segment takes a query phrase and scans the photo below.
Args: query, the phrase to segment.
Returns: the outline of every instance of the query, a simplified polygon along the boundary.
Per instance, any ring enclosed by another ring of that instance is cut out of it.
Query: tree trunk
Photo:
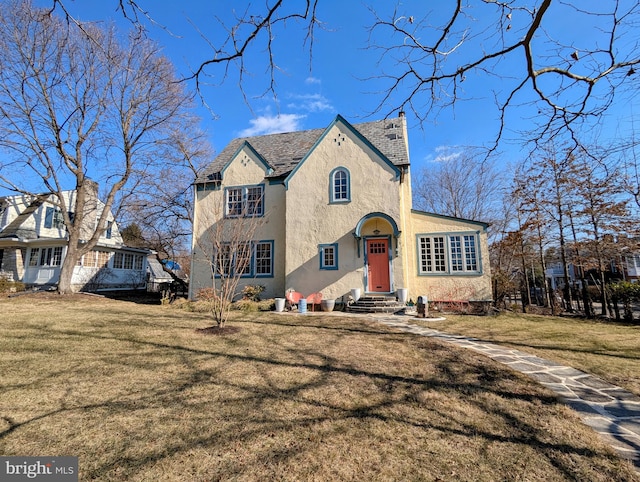
[[[619,300],[615,299],[613,301],[613,307],[615,315],[616,322],[620,322],[621,320],[620,311],[618,301]]]
[[[57,292],[60,294],[68,294],[73,292],[71,285],[74,268],[77,263],[77,249],[73,248],[70,243],[67,247],[67,251],[62,264],[58,284]]]
[[[79,235],[80,229],[73,224],[67,227],[68,237],[67,249],[62,264],[58,284],[57,292],[60,294],[68,294],[73,292],[72,285],[72,280],[74,269],[77,264],[79,258],[83,253],[80,252],[78,248]]]

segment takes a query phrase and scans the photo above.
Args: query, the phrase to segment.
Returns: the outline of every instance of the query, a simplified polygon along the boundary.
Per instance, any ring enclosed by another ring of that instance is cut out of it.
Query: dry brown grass
[[[423,323],[428,327],[452,333],[475,337],[508,346],[574,367],[602,378],[614,384],[622,387],[640,396],[640,325],[629,325],[565,317],[559,317],[525,314],[504,313],[498,316],[486,317],[446,315],[445,321]]]
[[[8,455],[79,455],[81,480],[320,480],[542,480],[635,480],[630,463],[622,461],[549,392],[528,379],[478,355],[422,337],[398,333],[378,325],[338,316],[234,313],[230,324],[240,330],[225,336],[205,336],[195,331],[210,324],[202,314],[132,303],[84,297],[67,298],[26,296],[0,301],[0,453]]]

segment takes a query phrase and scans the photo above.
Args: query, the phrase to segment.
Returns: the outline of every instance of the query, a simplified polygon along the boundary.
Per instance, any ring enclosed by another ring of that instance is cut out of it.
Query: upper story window
[[[481,274],[481,269],[479,262],[479,243],[477,234],[453,234],[423,235],[418,235],[419,274]]]
[[[346,168],[340,167],[333,170],[330,175],[331,197],[331,203],[350,202],[350,177],[349,172]]]
[[[113,222],[111,221],[107,221],[106,227],[105,236],[107,239],[111,239],[112,238],[112,234]]]
[[[59,209],[52,207],[46,207],[45,213],[44,228],[57,228],[59,229],[64,227],[64,219],[62,213]]]
[[[264,185],[251,186],[231,187],[225,189],[225,217],[261,217],[264,213]]]

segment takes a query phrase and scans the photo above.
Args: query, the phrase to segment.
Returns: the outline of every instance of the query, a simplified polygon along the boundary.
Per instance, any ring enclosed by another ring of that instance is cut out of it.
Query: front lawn
[[[637,480],[630,463],[623,461],[550,392],[529,379],[479,355],[423,337],[405,334],[359,319],[315,314],[235,313],[229,325],[239,330],[223,336],[202,335],[195,330],[211,324],[204,315],[165,307],[84,296],[27,295],[0,301],[0,453],[4,455],[79,455],[81,480],[152,480],[156,481],[265,480],[480,480],[588,480],[592,481]]]

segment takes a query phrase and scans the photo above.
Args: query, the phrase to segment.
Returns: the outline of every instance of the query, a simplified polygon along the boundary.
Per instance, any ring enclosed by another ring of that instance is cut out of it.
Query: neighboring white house
[[[43,288],[54,287],[58,281],[63,260],[66,254],[68,236],[61,213],[52,194],[20,195],[0,198],[0,274],[11,280],[23,282],[28,288],[38,287]],[[93,250],[82,256],[74,270],[72,284],[73,291],[91,291],[125,289],[144,289],[146,285],[147,259],[148,250],[133,248],[125,246],[115,221],[111,214],[106,229]],[[97,222],[97,214],[104,205],[97,197],[97,184],[91,194],[96,201],[85,217],[88,229],[93,230]],[[74,206],[75,191],[64,191],[66,206]]]
[[[264,297],[281,297],[290,288],[306,295],[319,291],[325,298],[344,299],[353,288],[370,295],[394,295],[400,288],[407,289],[410,298],[426,295],[430,301],[458,301],[488,303],[492,298],[486,224],[480,221],[460,219],[412,209],[410,166],[405,118],[401,117],[353,125],[339,115],[327,128],[238,139],[233,140],[195,181],[194,228],[190,296],[196,297],[199,289],[212,286],[210,236],[217,225],[247,222],[246,217],[264,218],[254,236],[245,243],[251,262],[243,275],[242,284],[260,284],[266,287]],[[219,256],[226,269],[233,270],[234,258],[222,252]]]

